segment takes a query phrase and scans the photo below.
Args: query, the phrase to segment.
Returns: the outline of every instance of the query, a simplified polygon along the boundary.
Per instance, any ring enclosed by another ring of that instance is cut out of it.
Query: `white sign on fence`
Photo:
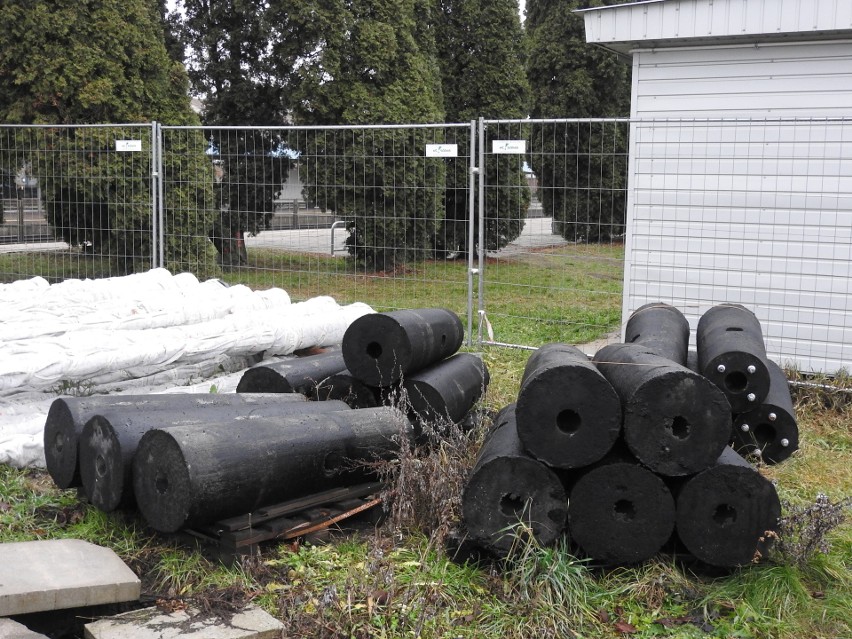
[[[492,140],[492,154],[524,154],[526,151],[526,140]]]
[[[458,144],[426,144],[426,157],[458,157]]]
[[[118,152],[140,152],[142,149],[142,140],[115,140],[115,150]]]

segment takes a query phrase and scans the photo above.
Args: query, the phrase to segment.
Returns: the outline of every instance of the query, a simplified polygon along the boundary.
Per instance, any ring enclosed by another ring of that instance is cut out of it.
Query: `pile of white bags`
[[[69,280],[53,285],[39,277],[0,286],[0,462],[19,466],[44,465],[42,434],[47,409],[54,398],[61,394],[144,393],[206,380],[215,375],[238,372],[264,358],[287,355],[304,348],[338,344],[350,322],[374,310],[362,302],[343,306],[330,297],[319,297],[295,304],[281,288],[255,292],[243,285],[229,286],[217,280],[201,282],[189,273],[174,275],[161,268],[141,274],[96,280]]]

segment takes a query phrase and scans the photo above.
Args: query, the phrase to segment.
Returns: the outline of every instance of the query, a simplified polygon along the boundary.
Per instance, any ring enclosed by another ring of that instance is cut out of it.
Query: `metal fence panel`
[[[0,278],[6,282],[39,275],[56,282],[68,278],[113,276],[151,268],[153,261],[152,213],[154,204],[152,196],[152,125],[148,124],[63,126],[53,125],[0,126],[0,175],[2,194],[0,218]]]
[[[741,303],[755,312],[761,322],[769,356],[776,361],[795,364],[799,369],[832,372],[852,366],[852,118],[650,120],[634,122],[631,181],[631,199],[624,302],[624,316],[646,302],[664,300],[682,309],[694,328],[701,314],[718,303]]]
[[[213,262],[223,269],[225,281],[258,287],[275,286],[286,289],[294,300],[332,293],[339,302],[365,301],[380,310],[424,306],[445,306],[469,318],[469,271],[464,247],[468,230],[472,125],[468,124],[341,127],[207,127],[199,128],[163,127],[164,246],[183,246],[182,258],[169,266],[180,270],[206,268]],[[210,170],[184,173],[179,166],[169,168],[169,158],[178,152],[195,156],[206,153]],[[186,225],[185,219],[203,220],[203,226],[195,228]]]
[[[617,327],[620,321],[629,120],[481,120],[480,166],[485,166],[479,199],[481,240],[480,263],[481,278],[479,308],[482,320],[478,337],[485,343],[533,347],[549,341],[583,343]]]

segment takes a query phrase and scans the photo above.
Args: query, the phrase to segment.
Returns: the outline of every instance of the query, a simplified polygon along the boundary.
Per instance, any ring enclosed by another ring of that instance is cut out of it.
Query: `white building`
[[[848,0],[650,0],[583,11],[587,40],[632,58],[633,73],[625,280],[624,317],[645,302],[664,301],[683,309],[694,328],[701,313],[719,302],[739,302],[754,310],[761,321],[770,357],[781,363],[794,363],[802,370],[852,370],[852,2]]]

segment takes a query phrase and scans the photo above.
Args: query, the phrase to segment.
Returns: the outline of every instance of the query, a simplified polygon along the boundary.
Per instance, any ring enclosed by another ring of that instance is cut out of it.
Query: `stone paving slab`
[[[0,544],[0,617],[21,614],[138,600],[141,589],[140,580],[112,550],[77,539],[62,539],[7,543]]]
[[[282,636],[283,624],[256,606],[250,606],[227,620],[214,615],[202,614],[195,610],[185,610],[168,613],[161,611],[155,607],[134,611],[96,621],[85,626],[85,639],[276,639]]]
[[[0,638],[5,639],[49,639],[44,635],[30,630],[25,626],[9,618],[0,618]]]

